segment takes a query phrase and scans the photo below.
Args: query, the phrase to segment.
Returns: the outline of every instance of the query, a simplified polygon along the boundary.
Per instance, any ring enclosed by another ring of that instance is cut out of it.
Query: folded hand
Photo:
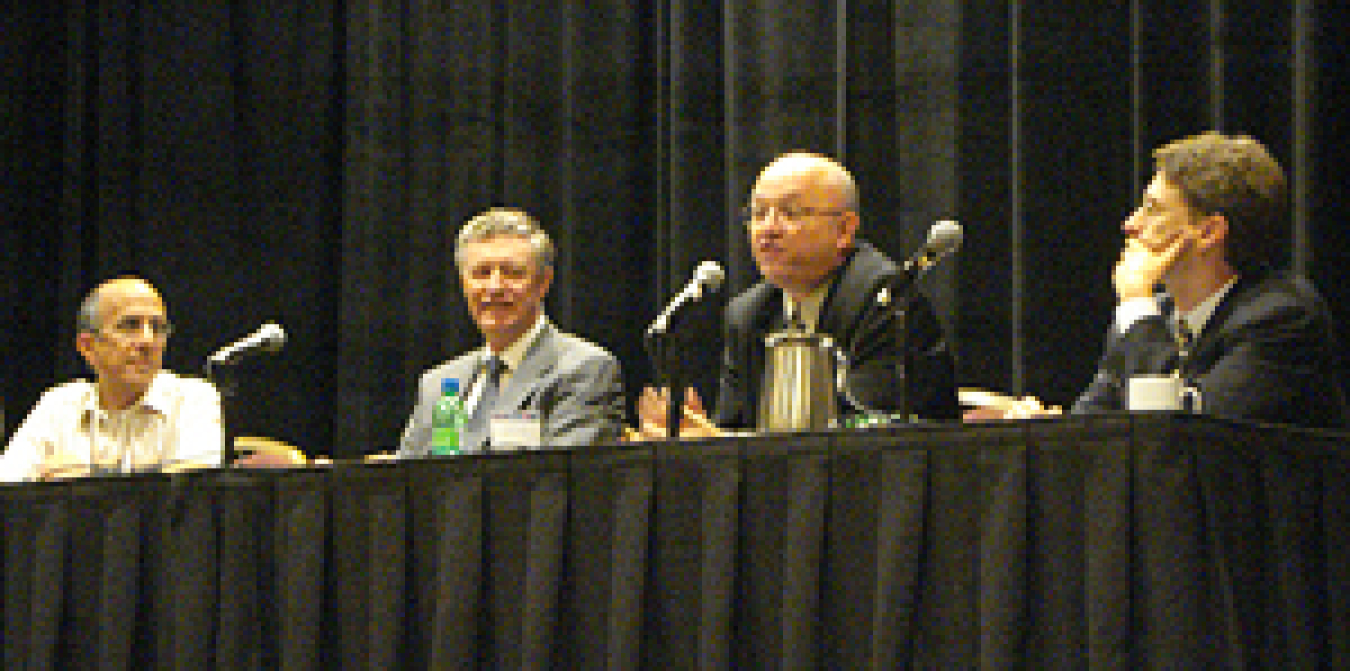
[[[629,433],[629,439],[658,440],[668,437],[668,426],[667,417],[669,394],[667,389],[646,387],[638,400],[638,408],[639,425],[638,429]],[[702,401],[696,390],[691,387],[686,389],[679,434],[680,438],[703,438],[721,435],[721,431],[709,420]]]

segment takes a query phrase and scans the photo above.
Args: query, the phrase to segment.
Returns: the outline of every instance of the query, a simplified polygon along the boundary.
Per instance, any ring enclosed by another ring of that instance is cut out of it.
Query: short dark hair
[[[547,234],[533,217],[520,209],[496,207],[487,210],[470,219],[458,232],[455,242],[455,259],[457,267],[463,268],[463,250],[466,244],[483,240],[500,235],[510,235],[526,238],[531,245],[538,268],[548,268],[553,266],[555,254],[553,243]]]
[[[1181,192],[1187,204],[1202,215],[1220,214],[1227,220],[1229,228],[1225,249],[1226,258],[1239,272],[1250,273],[1270,265],[1287,243],[1287,196],[1286,178],[1280,165],[1260,142],[1246,135],[1226,136],[1214,130],[1168,143],[1154,151],[1155,169]]]

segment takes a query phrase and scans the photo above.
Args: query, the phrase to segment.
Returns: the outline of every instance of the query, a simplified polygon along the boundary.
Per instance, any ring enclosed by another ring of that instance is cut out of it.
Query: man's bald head
[[[855,181],[851,174],[845,167],[829,157],[811,152],[798,151],[784,154],[776,158],[761,171],[756,183],[783,175],[793,175],[800,183],[813,185],[830,192],[835,202],[843,209],[857,211],[859,207],[859,197]]]
[[[82,302],[77,315],[77,332],[95,333],[101,330],[105,304],[112,302],[121,302],[127,299],[154,299],[163,309],[164,303],[162,297],[150,283],[140,278],[125,276],[103,282],[88,293]]]

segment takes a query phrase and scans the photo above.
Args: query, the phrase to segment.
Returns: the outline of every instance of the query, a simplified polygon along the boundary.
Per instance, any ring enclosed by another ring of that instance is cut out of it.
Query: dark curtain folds
[[[1123,220],[1149,174],[1149,150],[1159,142],[1209,127],[1251,132],[1267,142],[1295,177],[1292,261],[1322,286],[1339,312],[1350,303],[1341,280],[1338,189],[1337,34],[1345,7],[1329,1],[1208,0],[1111,2],[1087,12],[1057,1],[690,2],[683,0],[482,3],[368,0],[314,2],[71,2],[4,9],[0,200],[6,209],[0,347],[6,430],[11,430],[46,386],[87,373],[71,347],[73,314],[82,294],[102,279],[130,272],[161,287],[177,327],[167,365],[196,374],[208,353],[272,319],[292,334],[284,353],[242,364],[228,416],[234,433],[273,435],[314,452],[350,455],[388,448],[398,440],[420,371],[479,343],[454,278],[449,235],[466,217],[493,205],[520,206],[536,214],[559,243],[559,268],[547,310],[560,327],[601,343],[620,356],[631,393],[655,376],[640,334],[701,260],[718,259],[728,270],[727,295],[757,280],[737,213],[761,165],[780,152],[804,148],[837,155],[854,171],[862,190],[863,234],[896,259],[907,258],[935,219],[957,218],[966,230],[964,248],[926,280],[956,343],[961,383],[1032,393],[1062,405],[1088,382],[1112,302],[1109,278]],[[689,380],[710,396],[715,380],[722,295],[687,320],[679,358]]]

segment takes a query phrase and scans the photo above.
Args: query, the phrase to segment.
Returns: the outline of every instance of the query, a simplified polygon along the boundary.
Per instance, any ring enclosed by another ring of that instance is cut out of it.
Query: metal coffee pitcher
[[[765,339],[766,351],[758,413],[758,428],[763,431],[785,431],[826,429],[836,425],[838,418],[836,369],[839,364],[837,349],[829,336],[795,330],[769,333]]]

